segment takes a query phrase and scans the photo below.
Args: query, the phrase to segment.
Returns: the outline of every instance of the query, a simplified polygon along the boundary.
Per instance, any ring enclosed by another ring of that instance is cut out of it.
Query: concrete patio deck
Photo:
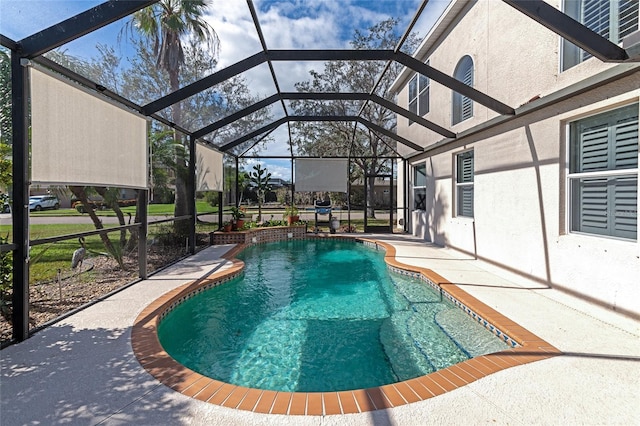
[[[428,245],[407,236],[378,235],[373,237],[394,245],[399,262],[429,268],[560,349],[564,355],[504,370],[442,395],[423,401],[389,409],[360,414],[325,416],[295,416],[267,415],[221,407],[186,397],[161,384],[141,367],[133,353],[130,341],[132,323],[142,309],[165,292],[228,265],[221,257],[231,246],[212,247],[162,272],[80,312],[36,334],[28,340],[0,351],[0,425],[45,424],[168,425],[319,425],[536,424],[640,424],[640,322],[509,273],[451,250]]]

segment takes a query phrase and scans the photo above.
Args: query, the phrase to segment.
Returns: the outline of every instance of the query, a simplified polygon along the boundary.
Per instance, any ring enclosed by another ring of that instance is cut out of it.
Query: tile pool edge
[[[431,398],[458,388],[501,370],[559,355],[560,351],[545,341],[467,293],[432,270],[404,264],[395,259],[395,248],[390,244],[373,239],[342,236],[332,236],[328,238],[342,238],[359,241],[385,250],[385,261],[390,268],[421,275],[462,309],[481,323],[485,321],[518,344],[506,350],[473,358],[435,372],[409,380],[372,388],[349,391],[327,392],[284,392],[254,389],[228,384],[199,374],[178,363],[162,348],[157,335],[158,324],[167,312],[187,298],[213,286],[219,285],[241,274],[245,264],[234,257],[247,246],[237,245],[222,256],[231,263],[228,268],[182,285],[166,293],[144,308],[136,319],[132,328],[131,341],[134,354],[145,370],[163,384],[184,395],[206,402],[230,408],[269,414],[308,415],[312,416],[350,414],[395,407]],[[327,238],[314,236],[308,238]]]

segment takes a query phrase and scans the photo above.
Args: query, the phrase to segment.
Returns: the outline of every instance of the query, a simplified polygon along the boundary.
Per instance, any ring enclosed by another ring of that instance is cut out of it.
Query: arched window
[[[452,124],[457,124],[473,116],[473,103],[471,99],[454,91],[452,99]],[[461,81],[465,84],[473,87],[474,80],[473,69],[473,61],[471,57],[467,55],[461,59],[455,69],[454,76],[456,79]]]

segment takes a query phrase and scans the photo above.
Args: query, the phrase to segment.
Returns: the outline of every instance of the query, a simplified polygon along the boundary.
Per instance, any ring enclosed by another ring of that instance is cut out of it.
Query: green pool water
[[[253,388],[295,392],[337,391],[373,387],[417,377],[479,355],[504,350],[508,346],[421,281],[389,272],[383,260],[383,253],[351,241],[329,240],[295,240],[251,246],[240,254],[246,268],[243,276],[194,296],[172,310],[160,324],[158,333],[161,344],[174,359],[193,370],[217,380]]]

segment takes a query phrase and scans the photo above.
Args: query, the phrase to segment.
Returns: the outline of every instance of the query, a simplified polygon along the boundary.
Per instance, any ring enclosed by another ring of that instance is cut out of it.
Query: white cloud
[[[399,31],[403,32],[419,7],[421,0],[283,0],[279,1],[255,0],[254,5],[265,40],[268,49],[345,49],[350,47],[350,42],[356,29],[365,32],[371,26],[391,17],[400,18]],[[214,0],[212,13],[208,17],[208,22],[216,30],[221,42],[218,68],[223,69],[261,51],[260,40],[247,3],[236,1]],[[295,62],[275,62],[273,66],[281,91],[295,91],[294,83],[310,80],[309,70],[323,71],[323,62]],[[264,64],[242,74],[253,94],[261,98],[277,93],[268,65]],[[289,155],[287,125],[282,125],[270,136],[274,139],[257,155]],[[431,10],[442,10],[450,0],[432,0],[423,14],[432,14]],[[279,103],[274,105],[274,116],[282,116],[282,109]],[[427,33],[426,29],[415,27],[422,36]]]
[[[211,25],[219,36],[220,42],[219,69],[225,68],[262,50],[257,33],[246,3],[237,1],[215,1],[212,12],[206,18],[207,22]]]
[[[268,49],[347,49],[355,29],[365,30],[372,25],[391,16],[391,14],[369,9],[375,6],[379,9],[381,4],[395,15],[403,10],[411,16],[417,6],[417,0],[384,1],[380,3],[356,1],[334,0],[313,1],[289,0],[290,1],[269,2],[255,1],[255,6],[261,29]],[[219,58],[219,69],[229,66],[258,52],[262,49],[257,32],[247,5],[236,1],[216,1],[212,12],[206,19],[216,31],[222,43]],[[302,63],[296,62],[274,63],[274,68],[287,71],[276,73],[282,91],[293,91],[295,82],[309,80],[309,69],[321,70],[324,66],[321,62]],[[249,85],[255,93],[265,96],[275,93],[272,77],[267,71],[258,76],[253,74]]]
[[[254,165],[259,164],[271,174],[273,178],[279,178],[287,181],[291,181],[291,164],[290,160],[276,160],[253,158],[248,158],[244,160],[243,165],[244,170],[248,172],[252,171]]]

